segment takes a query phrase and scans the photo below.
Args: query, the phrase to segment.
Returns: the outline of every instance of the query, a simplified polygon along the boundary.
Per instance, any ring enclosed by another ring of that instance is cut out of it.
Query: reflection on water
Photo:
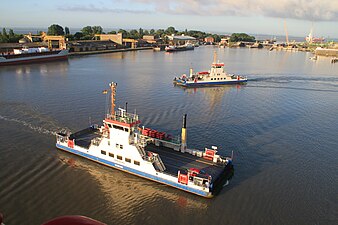
[[[100,184],[101,190],[105,195],[110,203],[111,209],[117,210],[119,212],[124,216],[131,216],[135,210],[144,210],[143,207],[150,208],[156,204],[153,202],[166,200],[171,202],[180,207],[204,209],[210,205],[210,202],[190,196],[193,194],[180,193],[183,192],[164,185],[155,183],[151,181],[131,175],[125,173],[108,167],[101,167],[101,165],[97,165],[79,157],[60,151],[58,155],[61,162],[73,168],[80,169],[88,173]],[[155,195],[157,199],[153,199]],[[118,205],[115,204],[119,201]]]
[[[56,72],[60,75],[66,75],[68,68],[69,64],[69,60],[60,60],[62,61],[58,61],[46,63],[22,64],[24,65],[12,66],[6,67],[2,72],[0,69],[0,73],[3,72],[11,72],[13,69],[17,75],[28,75],[32,73],[32,72],[36,73],[36,72],[41,74],[42,75],[48,75]]]
[[[212,86],[191,87],[183,87],[179,85],[174,85],[175,87],[180,88],[189,95],[194,95],[200,93],[204,95],[203,100],[209,104],[209,109],[210,111],[214,111],[215,107],[223,102],[223,98],[227,98],[226,97],[227,92],[234,91],[240,91],[241,88],[245,88],[245,84],[237,84],[235,85],[230,85],[216,86],[210,87]]]
[[[2,165],[0,172],[0,204],[6,218],[5,224],[40,224],[50,218],[67,214],[82,214],[109,224],[216,224],[230,222],[235,225],[258,224],[264,225],[283,224],[336,224],[338,205],[334,197],[338,195],[337,157],[338,109],[338,64],[331,64],[328,59],[309,60],[310,54],[301,52],[296,53],[246,49],[220,49],[209,46],[203,46],[194,50],[171,54],[149,51],[126,52],[78,57],[70,57],[68,61],[62,61],[0,68],[0,154]],[[219,154],[228,155],[233,149],[236,174],[214,199],[209,200],[166,186],[142,179],[56,150],[54,133],[65,126],[74,131],[87,127],[89,119],[101,124],[105,111],[105,96],[101,93],[111,81],[118,82],[116,105],[124,106],[126,101],[131,111],[137,110],[143,125],[176,135],[180,133],[182,114],[188,113],[188,144],[190,148],[203,149],[212,145],[218,146]],[[249,77],[248,84],[241,86],[229,86],[186,89],[172,86],[172,78],[187,71],[191,65],[197,72],[209,68],[214,49],[228,72]]]

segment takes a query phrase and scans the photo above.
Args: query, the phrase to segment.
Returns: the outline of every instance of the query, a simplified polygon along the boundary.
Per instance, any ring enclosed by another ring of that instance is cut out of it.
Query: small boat
[[[194,50],[194,45],[190,44],[184,44],[186,45],[174,46],[167,46],[165,49],[166,52],[184,51],[189,50]]]
[[[335,63],[338,62],[338,58],[335,57],[331,59],[331,63]]]
[[[313,60],[317,60],[317,55],[315,55],[309,58],[309,59]]]
[[[0,55],[0,66],[9,65],[17,65],[26,63],[41,62],[60,60],[63,60],[68,58],[68,51],[67,49],[59,50],[49,50],[48,48],[42,47],[38,47],[40,48],[30,48],[14,49],[13,53],[11,54],[4,54]]]
[[[227,157],[217,154],[217,147],[205,148],[204,150],[188,149],[187,144],[186,114],[183,118],[183,125],[180,139],[159,131],[150,128],[140,127],[140,121],[137,114],[128,113],[126,109],[120,108],[115,112],[115,93],[116,83],[110,83],[110,88],[111,104],[110,111],[103,121],[103,125],[94,125],[74,133],[64,132],[60,132],[56,134],[56,147],[61,150],[80,156],[101,164],[126,172],[188,192],[208,198],[212,197],[222,188],[224,184],[233,174],[232,157]]]
[[[231,74],[226,73],[224,69],[224,63],[216,62],[217,60],[216,52],[214,52],[214,61],[211,66],[211,69],[208,71],[193,73],[192,67],[190,70],[190,74],[189,78],[186,74],[184,74],[180,77],[175,77],[173,81],[174,84],[181,86],[188,87],[205,86],[218,85],[235,84],[246,83],[247,81],[247,77]]]

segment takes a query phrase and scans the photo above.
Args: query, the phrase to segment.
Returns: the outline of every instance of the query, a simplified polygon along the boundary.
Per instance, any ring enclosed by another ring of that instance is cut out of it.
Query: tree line
[[[195,37],[196,39],[200,40],[210,36],[214,38],[215,42],[219,42],[225,35],[221,35],[209,33],[204,32],[195,30],[189,30],[179,31],[171,26],[166,29],[157,29],[159,30],[151,29],[150,30],[139,28],[138,30],[136,29],[126,30],[122,29],[114,30],[107,32],[107,34],[113,34],[122,33],[123,38],[142,39],[144,35],[153,35],[156,39],[160,38],[165,39],[166,35],[183,35]],[[86,26],[82,28],[79,32],[71,33],[68,27],[63,28],[63,27],[57,24],[53,24],[48,27],[47,35],[64,35],[69,41],[76,40],[90,40],[94,39],[95,34],[104,34],[102,26]],[[11,28],[7,34],[6,28],[4,28],[0,36],[0,42],[5,42],[17,43],[24,35],[15,34]],[[255,37],[242,33],[235,33],[230,36],[230,41],[234,42],[241,41],[255,41]]]
[[[3,27],[2,32],[0,32],[0,43],[18,43],[18,42],[22,37],[23,39],[23,35],[19,34],[15,34],[13,30],[14,29],[9,29],[8,33],[5,27],[4,29]]]

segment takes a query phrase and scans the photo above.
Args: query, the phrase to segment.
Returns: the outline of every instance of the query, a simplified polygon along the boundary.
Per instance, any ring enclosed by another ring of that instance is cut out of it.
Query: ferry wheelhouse
[[[216,51],[215,53],[214,51],[214,60],[209,71],[206,71],[194,73],[192,68],[190,68],[190,74],[188,77],[185,73],[180,77],[175,77],[173,81],[174,84],[186,87],[207,86],[218,85],[237,84],[246,83],[247,81],[247,77],[232,74],[228,74],[224,69],[224,63],[221,63],[217,61]]]
[[[119,108],[115,112],[115,97],[116,83],[110,83],[111,106],[110,113],[108,113],[101,126],[93,125],[87,128],[74,133],[64,132],[60,132],[56,134],[56,148],[91,160],[116,169],[177,188],[198,195],[209,198],[213,196],[233,174],[232,157],[224,157],[217,154],[217,148],[213,146],[204,150],[187,149],[186,139],[187,135],[186,126],[186,114],[183,118],[183,124],[181,138],[174,138],[166,133],[157,131],[149,128],[140,127],[140,121],[138,115],[130,113],[125,109]]]

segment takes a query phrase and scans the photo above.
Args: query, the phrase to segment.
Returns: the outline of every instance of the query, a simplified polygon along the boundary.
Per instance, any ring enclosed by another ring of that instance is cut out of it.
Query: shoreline
[[[119,52],[126,52],[131,51],[146,50],[153,49],[153,47],[140,47],[136,48],[121,49],[103,50],[90,51],[74,52],[70,52],[68,56],[72,57],[75,56],[87,55],[100,54],[110,53]]]

